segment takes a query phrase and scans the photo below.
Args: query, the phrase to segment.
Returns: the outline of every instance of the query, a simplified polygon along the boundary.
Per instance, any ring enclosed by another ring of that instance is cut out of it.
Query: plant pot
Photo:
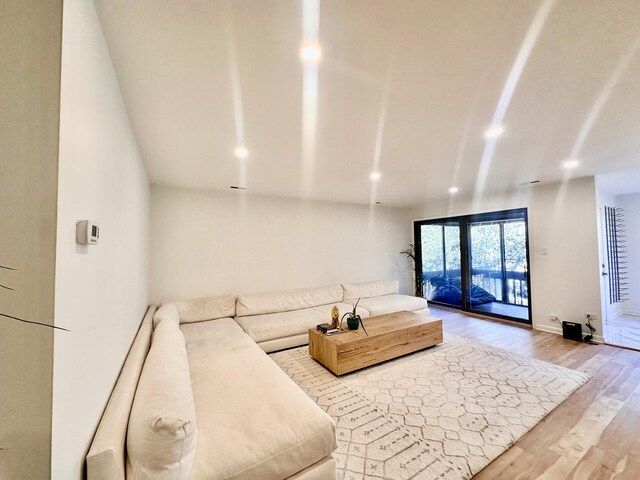
[[[347,320],[347,325],[349,330],[356,330],[359,328],[360,322],[360,316],[356,315],[357,316],[350,316]]]

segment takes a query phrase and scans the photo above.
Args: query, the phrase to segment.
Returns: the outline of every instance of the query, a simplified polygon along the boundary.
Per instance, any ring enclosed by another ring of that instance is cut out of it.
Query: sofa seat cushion
[[[202,344],[206,345],[212,343],[218,344],[218,353],[222,353],[229,349],[233,349],[241,341],[248,345],[254,343],[244,332],[240,326],[231,318],[225,318],[211,321],[183,324],[179,325],[182,331],[187,345],[187,349],[192,351],[197,350],[197,345]]]
[[[236,314],[239,317],[297,310],[333,303],[341,302],[343,297],[342,285],[337,284],[320,287],[292,290],[241,295],[237,297]]]
[[[307,331],[303,334],[295,335],[275,339],[257,343],[260,348],[267,353],[270,353],[286,349],[307,345],[309,342],[309,337]]]
[[[259,343],[270,340],[302,334],[306,334],[309,328],[313,328],[320,323],[330,323],[331,319],[331,309],[335,304],[338,308],[341,316],[348,311],[352,310],[353,306],[348,304],[340,303],[326,305],[303,309],[284,312],[250,316],[244,317],[237,317],[236,320],[244,330],[254,341]],[[359,306],[358,313],[364,318],[368,317],[368,312]]]
[[[423,298],[397,294],[368,298],[364,298],[360,300],[359,307],[361,306],[369,312],[370,316],[377,316],[400,311],[412,311],[421,310],[427,308],[427,301]]]
[[[198,422],[198,446],[190,480],[244,479],[263,480],[289,477],[330,455],[337,448],[334,421],[324,412],[240,329],[223,320],[182,326],[187,342],[192,384]]]

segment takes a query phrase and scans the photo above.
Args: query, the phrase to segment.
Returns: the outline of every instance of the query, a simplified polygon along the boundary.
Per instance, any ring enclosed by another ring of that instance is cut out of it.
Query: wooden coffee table
[[[314,329],[309,329],[309,353],[313,358],[335,374],[340,375],[366,367],[438,344],[443,341],[442,320],[411,312],[403,311],[364,319],[364,325],[370,335],[366,336],[361,326],[358,330],[332,335],[326,335]]]

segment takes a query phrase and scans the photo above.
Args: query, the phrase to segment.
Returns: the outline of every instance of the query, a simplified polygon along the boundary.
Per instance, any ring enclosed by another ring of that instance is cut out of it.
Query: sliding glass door
[[[423,290],[424,297],[432,300],[437,291],[437,301],[444,304],[455,306],[463,306],[461,290],[459,283],[461,278],[460,249],[460,228],[457,222],[438,222],[422,225],[420,229],[422,252],[422,268]],[[458,283],[458,287],[451,288],[447,287],[451,282]]]
[[[489,315],[530,323],[530,289],[528,261],[527,209],[513,210],[416,222],[414,228],[416,244],[421,247],[416,250],[417,281],[422,283],[424,297],[432,302]]]

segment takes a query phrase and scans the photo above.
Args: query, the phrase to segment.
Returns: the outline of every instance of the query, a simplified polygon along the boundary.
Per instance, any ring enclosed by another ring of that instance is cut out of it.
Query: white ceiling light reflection
[[[390,96],[391,74],[391,67],[390,65],[385,80],[382,95],[374,148],[372,171],[378,173],[380,164],[382,145],[384,133],[389,96]],[[372,205],[376,204],[377,188],[377,182],[373,181],[371,185],[369,203]]]
[[[236,48],[235,34],[232,16],[228,12],[226,23],[227,52],[229,65],[229,72],[232,96],[233,112],[235,131],[235,142],[236,146],[233,151],[234,155],[238,160],[238,187],[241,189],[247,187],[247,175],[246,160],[249,155],[249,151],[245,146],[246,142],[245,138],[243,105],[242,92]]]
[[[579,132],[575,142],[569,155],[569,160],[565,161],[562,166],[567,171],[556,196],[556,206],[554,210],[558,216],[562,210],[559,206],[564,202],[568,182],[571,177],[571,171],[579,166],[580,162],[575,159],[580,156],[584,144],[587,138],[599,117],[601,112],[619,81],[626,72],[640,49],[640,35],[635,40],[625,55],[619,60],[608,79],[599,93],[591,107]]]
[[[234,150],[233,152],[236,157],[240,159],[244,159],[248,158],[249,154],[249,152],[247,148],[243,146],[237,146]]]
[[[543,0],[534,17],[531,23],[516,57],[501,93],[493,118],[491,123],[492,127],[501,125],[505,116],[518,83],[530,55],[536,43],[540,33],[554,5],[555,0]],[[491,138],[487,137],[476,179],[474,200],[478,201],[482,197],[496,146],[496,137]]]
[[[637,37],[627,53],[620,59],[609,78],[596,98],[583,124],[570,154],[570,158],[579,157],[583,146],[599,115],[621,77],[624,75],[640,49],[640,36]]]
[[[370,175],[370,180],[374,181],[378,181],[381,177],[381,174],[378,172],[372,172]]]
[[[454,187],[449,188],[448,192],[453,195],[458,193],[459,190],[458,187],[452,186]]]
[[[320,5],[319,0],[303,0],[303,34],[302,45],[299,52],[303,67],[302,110],[302,172],[301,185],[303,197],[307,197],[311,194],[315,157],[316,134],[318,99],[318,64],[322,54],[319,44],[319,25]]]
[[[487,129],[484,133],[485,138],[488,139],[494,139],[499,137],[503,134],[505,129],[503,125],[492,125],[491,127]]]
[[[315,64],[319,62],[322,56],[322,50],[319,45],[315,44],[306,44],[301,46],[300,51],[300,58],[303,63],[308,64]]]
[[[563,168],[569,170],[577,168],[580,164],[580,161],[576,159],[570,159],[563,162]]]

